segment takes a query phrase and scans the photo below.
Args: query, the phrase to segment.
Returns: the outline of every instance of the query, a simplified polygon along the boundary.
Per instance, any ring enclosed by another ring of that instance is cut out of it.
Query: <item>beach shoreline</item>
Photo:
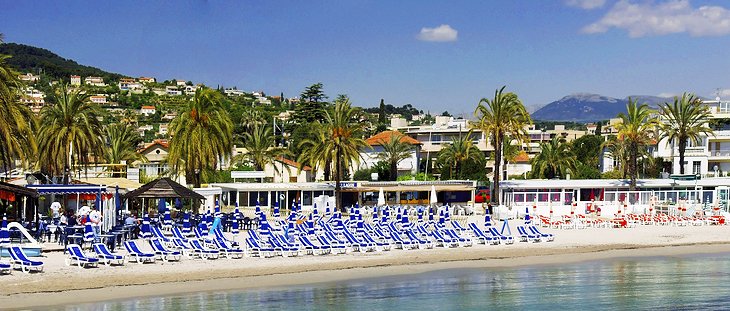
[[[0,299],[0,309],[17,309],[46,307],[138,298],[177,295],[198,292],[211,292],[256,289],[264,289],[379,277],[415,274],[448,269],[479,268],[506,268],[528,266],[555,265],[626,258],[666,257],[705,254],[730,253],[730,241],[653,244],[609,244],[580,246],[548,245],[541,247],[500,247],[480,246],[462,249],[399,251],[395,253],[359,254],[338,256],[270,259],[243,259],[259,261],[264,264],[241,267],[231,260],[228,268],[196,270],[190,273],[176,269],[149,275],[146,279],[141,279],[137,273],[122,275],[112,272],[108,277],[91,282],[74,282],[66,278],[60,283],[51,278],[45,278],[44,283],[7,284],[16,291],[4,294]],[[280,261],[299,262],[288,266],[282,266]],[[92,272],[116,268],[101,267]],[[138,266],[128,262],[127,266]],[[151,264],[138,267],[145,268]]]

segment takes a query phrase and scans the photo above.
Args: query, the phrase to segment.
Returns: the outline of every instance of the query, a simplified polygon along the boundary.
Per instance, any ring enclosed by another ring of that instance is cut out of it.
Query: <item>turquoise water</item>
[[[730,254],[716,255],[608,260],[575,264],[505,268],[444,270],[405,276],[375,278],[287,287],[224,292],[203,292],[176,296],[156,297],[57,307],[48,310],[400,310],[556,310],[698,309],[707,310],[730,309]]]

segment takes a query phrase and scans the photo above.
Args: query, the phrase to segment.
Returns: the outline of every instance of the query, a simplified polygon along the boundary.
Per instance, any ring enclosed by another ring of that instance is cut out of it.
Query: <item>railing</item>
[[[730,150],[713,150],[708,153],[710,153],[710,157],[730,157]]]

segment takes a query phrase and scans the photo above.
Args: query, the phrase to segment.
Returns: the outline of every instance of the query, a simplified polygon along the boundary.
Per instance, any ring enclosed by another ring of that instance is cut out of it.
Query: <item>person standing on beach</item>
[[[59,210],[61,209],[61,205],[58,201],[54,201],[50,206],[50,208],[52,211],[53,215],[53,219],[55,219],[59,218]]]
[[[95,208],[97,207],[92,207],[92,209],[90,213],[89,212],[89,217],[92,223],[92,227],[96,236],[100,235],[100,225],[102,220],[102,216],[100,212]]]

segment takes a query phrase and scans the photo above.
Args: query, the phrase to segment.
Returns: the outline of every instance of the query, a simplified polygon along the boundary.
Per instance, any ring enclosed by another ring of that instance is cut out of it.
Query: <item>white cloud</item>
[[[452,28],[448,24],[443,24],[437,27],[431,28],[425,27],[421,28],[420,32],[417,36],[417,39],[422,41],[439,42],[448,42],[457,40],[458,31]]]
[[[669,92],[664,92],[657,95],[659,97],[670,98],[674,98],[672,97],[678,96],[678,94]]]
[[[630,37],[634,38],[648,36],[653,36],[682,33],[687,33],[693,37],[708,36],[718,36],[730,34],[730,10],[720,6],[701,6],[697,8],[692,7],[689,0],[673,0],[657,3],[651,0],[639,3],[633,3],[627,0],[621,0],[615,4],[605,16],[600,20],[583,28],[582,32],[590,34],[606,32],[612,28],[623,29],[627,31]]]
[[[569,6],[576,7],[583,9],[589,10],[599,8],[603,6],[606,2],[606,0],[565,0],[565,4]]]

